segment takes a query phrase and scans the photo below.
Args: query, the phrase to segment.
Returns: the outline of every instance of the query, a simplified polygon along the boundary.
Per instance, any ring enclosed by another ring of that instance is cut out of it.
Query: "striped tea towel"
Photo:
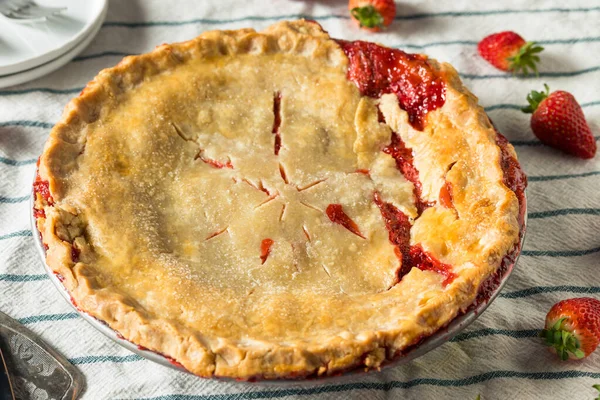
[[[57,72],[34,82],[0,91],[0,309],[38,333],[84,372],[88,382],[84,399],[216,400],[277,398],[296,399],[474,399],[480,393],[483,399],[593,399],[593,383],[600,383],[600,350],[583,362],[560,362],[540,345],[536,335],[549,308],[559,299],[585,295],[600,298],[600,156],[586,162],[540,145],[529,130],[529,116],[518,111],[530,89],[541,90],[545,81],[553,89],[568,90],[579,100],[595,135],[600,135],[600,3],[592,0],[555,1],[509,0],[490,2],[455,0],[451,2],[410,0],[398,3],[398,16],[386,33],[372,34],[360,31],[349,20],[345,0],[224,0],[112,1],[101,32],[84,53]],[[304,17],[318,20],[333,37],[376,41],[412,52],[423,52],[455,66],[466,84],[479,98],[500,131],[513,142],[531,183],[528,189],[529,217],[527,237],[520,261],[504,292],[472,326],[448,343],[407,365],[334,383],[279,386],[217,382],[201,379],[146,361],[113,343],[79,317],[59,294],[44,273],[29,230],[28,199],[36,162],[51,127],[60,117],[63,107],[100,69],[115,65],[124,55],[149,51],[157,44],[187,40],[206,30],[251,27],[262,29],[276,21]],[[545,47],[539,78],[517,78],[494,69],[476,55],[476,42],[486,34],[512,29]]]

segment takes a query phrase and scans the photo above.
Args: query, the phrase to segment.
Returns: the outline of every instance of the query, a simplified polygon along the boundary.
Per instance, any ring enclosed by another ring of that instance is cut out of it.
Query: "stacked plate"
[[[65,0],[41,1],[36,2],[41,6],[66,7],[64,11],[43,21],[17,21],[0,15],[0,78],[0,88],[16,85],[38,78],[56,70],[70,61],[88,46],[100,29],[105,17],[108,4],[107,0]]]

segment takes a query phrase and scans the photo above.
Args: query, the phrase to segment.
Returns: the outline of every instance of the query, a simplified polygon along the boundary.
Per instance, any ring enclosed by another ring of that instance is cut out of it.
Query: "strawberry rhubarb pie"
[[[149,54],[127,57],[115,67],[102,71],[67,107],[61,120],[52,130],[39,163],[34,211],[46,251],[46,262],[60,278],[77,308],[105,323],[129,341],[166,356],[196,375],[250,379],[298,378],[337,374],[352,369],[377,369],[444,326],[469,307],[489,288],[518,248],[523,225],[525,179],[511,145],[496,130],[450,65],[371,43],[334,40],[313,21],[280,22],[259,33],[251,29],[207,32],[187,42],[161,46]]]

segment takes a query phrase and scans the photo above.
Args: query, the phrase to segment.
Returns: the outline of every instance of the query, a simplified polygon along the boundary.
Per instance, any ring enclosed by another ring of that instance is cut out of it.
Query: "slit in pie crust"
[[[102,71],[65,109],[62,119],[53,129],[40,159],[35,187],[35,217],[46,248],[46,262],[59,276],[79,309],[108,324],[127,340],[167,356],[196,375],[269,379],[329,375],[356,368],[377,368],[447,324],[474,302],[483,283],[488,282],[518,243],[523,221],[523,194],[526,182],[511,145],[498,133],[452,67],[420,55],[411,55],[370,43],[335,41],[313,21],[279,22],[260,33],[250,29],[207,32],[188,42],[161,46],[149,54],[127,57],[115,67]]]

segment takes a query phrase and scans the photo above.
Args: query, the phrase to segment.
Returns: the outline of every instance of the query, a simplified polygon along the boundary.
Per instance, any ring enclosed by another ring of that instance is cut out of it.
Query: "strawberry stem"
[[[563,324],[566,318],[561,318],[556,321],[552,327],[548,329],[544,329],[540,332],[539,336],[543,338],[546,345],[554,348],[560,359],[564,361],[568,359],[570,354],[579,359],[584,358],[585,354],[580,348],[580,343],[576,336],[566,327]]]
[[[527,100],[529,105],[521,108],[521,111],[525,113],[533,113],[538,107],[541,102],[548,97],[549,93],[549,88],[547,84],[544,84],[545,92],[531,91],[527,96]]]
[[[516,55],[507,59],[509,62],[509,70],[515,74],[522,71],[525,76],[528,76],[530,68],[538,77],[537,64],[540,60],[538,53],[542,52],[544,48],[536,44],[536,42],[528,42],[521,47]]]
[[[596,384],[592,386],[594,388],[600,392],[600,384]],[[600,400],[600,395],[595,399],[596,400]]]
[[[371,5],[366,6],[353,8],[351,11],[352,16],[358,21],[361,27],[372,28],[382,27],[384,22],[384,18],[379,11],[377,11],[375,7]]]

